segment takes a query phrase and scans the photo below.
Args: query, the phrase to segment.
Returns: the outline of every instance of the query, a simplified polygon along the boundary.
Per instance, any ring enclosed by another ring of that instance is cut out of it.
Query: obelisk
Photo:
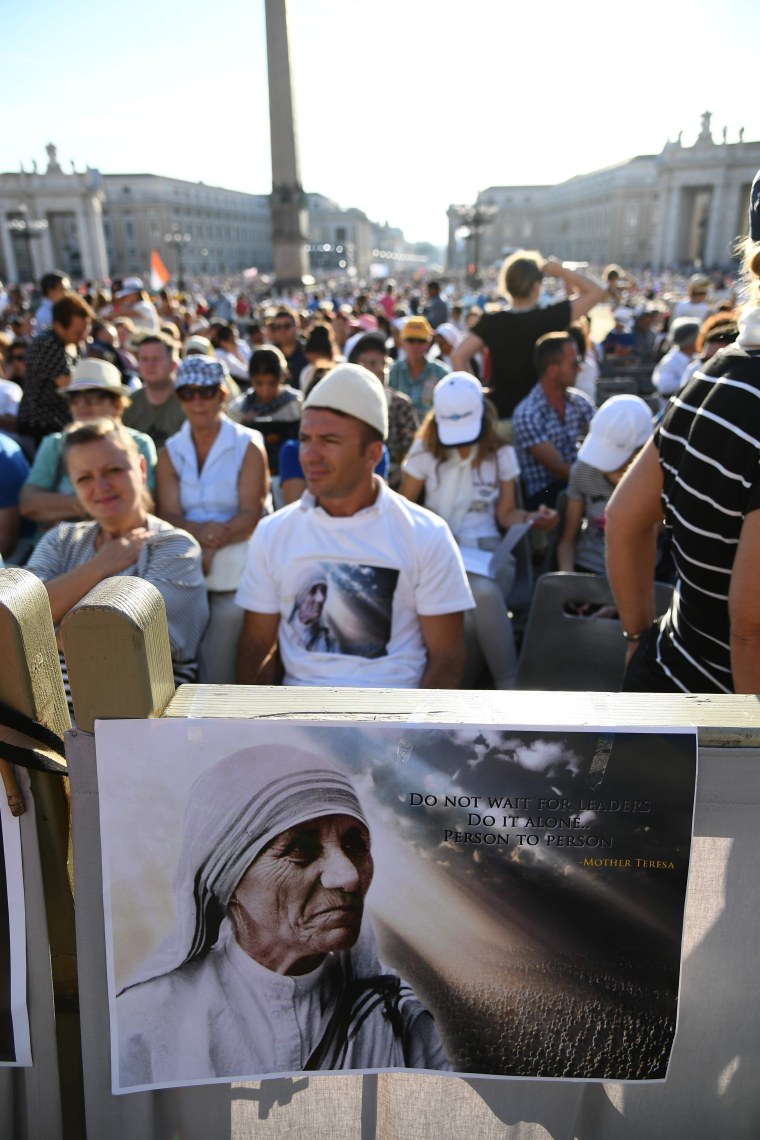
[[[308,273],[307,240],[307,216],[300,174],[293,94],[290,69],[286,0],[265,0],[272,170],[271,212],[274,267],[279,291],[301,286],[303,276]]]

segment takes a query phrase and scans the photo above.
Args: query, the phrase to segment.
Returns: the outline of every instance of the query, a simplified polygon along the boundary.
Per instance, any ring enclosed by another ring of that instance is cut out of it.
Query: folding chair
[[[594,606],[615,605],[609,585],[605,578],[591,574],[558,572],[544,575],[537,580],[518,665],[516,688],[538,690],[615,692],[620,690],[624,669],[625,645],[620,620],[569,613],[569,604],[586,603]],[[659,615],[666,610],[672,594],[672,586],[656,583],[656,608]]]

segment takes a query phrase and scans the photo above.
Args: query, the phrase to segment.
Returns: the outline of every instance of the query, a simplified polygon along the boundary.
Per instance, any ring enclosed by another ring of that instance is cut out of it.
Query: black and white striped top
[[[735,344],[715,355],[669,403],[654,439],[659,449],[663,480],[663,505],[666,523],[671,535],[677,580],[672,607],[662,625],[657,648],[658,663],[679,688],[687,692],[732,692],[728,598],[732,570],[744,517],[760,505],[760,354],[750,354]]]

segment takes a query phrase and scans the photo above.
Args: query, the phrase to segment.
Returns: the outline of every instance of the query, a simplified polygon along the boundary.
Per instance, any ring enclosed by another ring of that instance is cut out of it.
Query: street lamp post
[[[30,278],[35,276],[34,268],[31,255],[31,242],[41,237],[48,228],[49,224],[46,218],[33,219],[28,217],[28,206],[24,203],[20,203],[17,212],[17,216],[7,219],[4,224],[10,235],[20,241],[25,252],[26,269]],[[22,276],[19,271],[18,276]]]
[[[183,292],[185,285],[183,263],[183,250],[186,244],[190,242],[192,235],[187,232],[175,232],[165,234],[164,239],[167,244],[172,245],[176,248],[177,263],[178,271],[178,289]]]
[[[498,212],[498,206],[477,203],[472,206],[461,206],[456,208],[461,224],[461,233],[464,238],[472,241],[472,255],[471,268],[468,273],[468,279],[471,286],[477,286],[480,282],[480,238],[485,228],[493,222]]]

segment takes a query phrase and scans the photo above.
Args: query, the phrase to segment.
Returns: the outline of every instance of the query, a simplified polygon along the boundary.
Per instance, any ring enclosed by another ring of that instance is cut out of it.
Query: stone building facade
[[[252,266],[265,275],[273,271],[272,226],[270,194],[255,195],[148,173],[101,174],[97,169],[63,171],[52,143],[48,148],[48,169],[0,174],[0,280],[31,282],[55,267],[63,270],[73,279],[103,279],[135,274],[148,277],[151,249],[157,249],[176,286],[180,278],[235,275]],[[378,261],[419,263],[422,259],[414,257],[400,230],[373,222],[358,208],[344,208],[324,195],[307,193],[308,237],[314,273],[324,270],[364,278]]]
[[[175,281],[181,276],[234,274],[253,265],[264,273],[272,268],[271,216],[268,195],[256,195],[150,174],[102,174],[95,169],[63,171],[55,147],[49,144],[47,169],[0,174],[0,279],[29,282],[57,267],[76,280],[148,274],[152,248],[157,249]]]
[[[563,259],[596,263],[616,262],[628,266],[729,268],[736,237],[745,233],[749,192],[753,176],[760,166],[760,142],[746,142],[740,130],[738,140],[729,142],[725,129],[719,142],[713,137],[710,113],[703,114],[700,132],[692,146],[683,145],[681,134],[657,155],[641,155],[622,163],[549,186],[494,186],[480,192],[476,204],[495,207],[495,215],[480,234],[480,267],[493,264],[515,248],[534,248]],[[449,267],[463,269],[471,258],[472,239],[462,240],[462,208],[453,205],[449,210]]]
[[[56,148],[50,143],[47,148],[48,163],[45,171],[39,171],[35,162],[29,172],[22,165],[18,172],[0,174],[0,277],[5,281],[30,281],[57,266],[77,278],[102,278],[109,272],[103,224],[103,210],[106,198],[100,173],[88,167],[84,172],[64,171],[58,160]]]
[[[150,174],[110,174],[101,177],[105,195],[103,221],[109,265],[113,276],[146,272],[152,248],[157,248],[175,283],[179,276],[222,275],[235,274],[252,266],[265,273],[273,268],[269,195],[256,195]]]

